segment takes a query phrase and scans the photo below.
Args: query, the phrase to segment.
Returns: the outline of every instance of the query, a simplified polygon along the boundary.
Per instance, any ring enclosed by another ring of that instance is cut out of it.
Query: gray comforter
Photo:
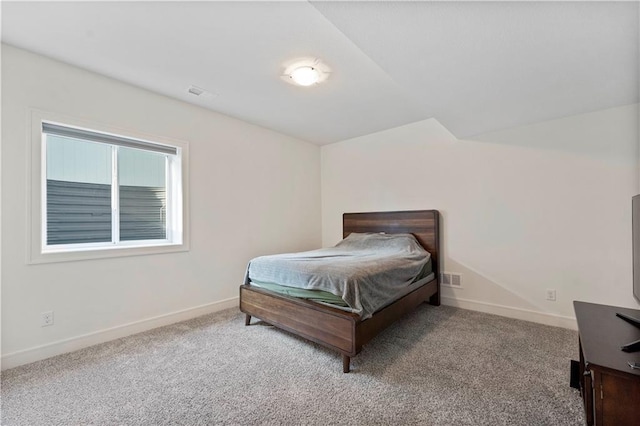
[[[245,285],[252,280],[306,289],[327,291],[342,298],[352,309],[364,319],[368,318],[376,311],[385,305],[407,293],[411,285],[430,259],[430,255],[417,241],[412,234],[385,234],[353,233],[333,247],[304,252],[264,256],[250,260],[245,278]]]

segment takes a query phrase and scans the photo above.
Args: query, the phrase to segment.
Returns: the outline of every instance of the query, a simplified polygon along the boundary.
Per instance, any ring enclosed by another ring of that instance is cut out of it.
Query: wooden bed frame
[[[425,301],[436,306],[440,304],[439,261],[439,214],[437,210],[355,213],[344,213],[343,218],[343,238],[354,232],[412,233],[432,257],[432,267],[436,278],[376,312],[368,319],[362,320],[355,314],[307,300],[284,296],[250,285],[240,285],[240,310],[246,314],[245,325],[249,326],[252,316],[260,319],[272,325],[342,353],[344,374],[350,371],[350,358],[359,353],[364,345],[389,325]]]

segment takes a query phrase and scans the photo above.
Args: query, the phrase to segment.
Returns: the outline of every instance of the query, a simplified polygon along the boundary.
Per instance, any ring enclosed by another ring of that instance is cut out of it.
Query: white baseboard
[[[238,297],[227,299],[161,315],[154,317],[78,336],[31,348],[10,353],[2,356],[1,361],[2,370],[5,370],[61,354],[71,352],[90,346],[171,324],[194,318],[203,315],[238,306]]]
[[[445,305],[457,307],[465,309],[483,312],[511,318],[570,329],[577,330],[577,323],[575,317],[570,317],[518,308],[484,302],[441,296],[441,303]]]
[[[3,370],[12,368],[65,353],[72,352],[90,346],[182,321],[211,313],[238,306],[238,297],[198,306],[118,326],[19,351],[13,352],[2,356],[1,364]],[[442,304],[477,311],[554,326],[577,330],[577,324],[575,318],[482,302],[443,296],[441,298]]]

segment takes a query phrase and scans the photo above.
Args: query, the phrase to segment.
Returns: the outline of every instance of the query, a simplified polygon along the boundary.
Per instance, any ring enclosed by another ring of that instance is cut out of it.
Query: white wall
[[[134,87],[9,46],[2,45],[2,229],[2,340],[3,368],[100,341],[235,304],[247,261],[254,256],[269,253],[317,248],[321,242],[320,191],[320,150],[317,146],[219,114]],[[26,265],[27,239],[26,206],[29,190],[26,186],[28,131],[28,107],[80,118],[152,135],[188,141],[190,145],[190,197],[191,251],[181,253],[31,265]],[[40,312],[55,310],[55,326],[40,327]]]
[[[322,147],[322,202],[323,246],[333,245],[341,237],[341,216],[343,212],[419,209],[439,209],[442,215],[443,271],[462,273],[464,289],[443,289],[444,303],[561,326],[575,327],[572,300],[579,300],[632,307],[639,307],[632,294],[631,231],[631,197],[639,192],[638,177],[638,106],[632,105],[497,132],[469,140],[457,140],[434,119],[424,121]],[[545,289],[557,290],[557,302],[545,301]]]

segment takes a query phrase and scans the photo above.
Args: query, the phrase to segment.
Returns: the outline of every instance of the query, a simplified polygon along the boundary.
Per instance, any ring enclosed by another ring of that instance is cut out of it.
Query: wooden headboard
[[[420,210],[415,211],[376,212],[356,213],[343,213],[343,239],[353,232],[359,233],[372,232],[399,233],[412,233],[425,249],[431,253],[433,272],[437,275],[439,271],[439,212],[436,210]]]

